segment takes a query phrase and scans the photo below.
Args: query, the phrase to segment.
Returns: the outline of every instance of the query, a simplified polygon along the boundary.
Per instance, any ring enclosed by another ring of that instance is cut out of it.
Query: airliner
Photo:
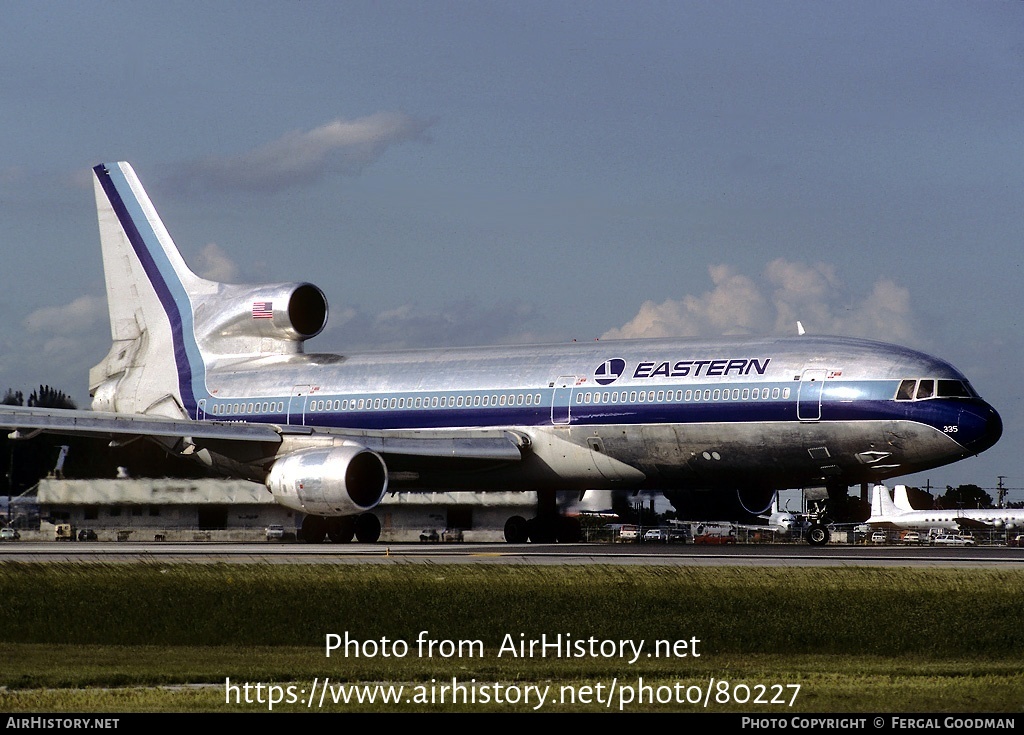
[[[511,519],[505,530],[509,542],[575,540],[580,529],[557,512],[556,493],[593,489],[660,490],[675,488],[762,492],[821,485],[845,497],[848,486],[926,470],[976,455],[995,444],[1003,430],[999,415],[950,363],[904,347],[860,339],[803,335],[789,338],[644,340],[335,354],[307,352],[304,343],[324,330],[329,310],[323,291],[309,282],[243,285],[206,281],[189,270],[130,164],[123,162],[95,166],[94,183],[113,346],[104,360],[90,371],[91,411],[0,408],[0,424],[18,432],[91,433],[123,443],[143,436],[178,454],[192,456],[217,474],[260,480],[279,503],[304,515],[301,534],[309,540],[376,541],[381,524],[372,511],[389,490],[514,490],[538,492],[537,517]],[[807,534],[814,545],[829,541],[828,526],[818,522]]]
[[[880,484],[873,488],[871,514],[866,523],[871,526],[882,528],[924,530],[933,528],[960,531],[978,530],[991,531],[1010,531],[1024,527],[1024,510],[999,508],[995,509],[915,510],[910,507],[905,486],[897,485],[893,490],[900,501],[899,506],[890,495],[887,487]]]
[[[789,534],[802,527],[803,520],[800,516],[789,511],[788,509],[782,510],[779,505],[779,499],[777,491],[773,495],[769,513],[759,515],[759,517],[767,522],[767,527],[772,530],[782,534]]]

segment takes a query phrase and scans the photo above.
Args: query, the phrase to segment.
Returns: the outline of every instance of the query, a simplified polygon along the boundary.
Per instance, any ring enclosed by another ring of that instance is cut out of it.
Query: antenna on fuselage
[[[805,334],[805,330],[801,322],[798,319],[797,323],[797,327],[798,335],[802,336]]]

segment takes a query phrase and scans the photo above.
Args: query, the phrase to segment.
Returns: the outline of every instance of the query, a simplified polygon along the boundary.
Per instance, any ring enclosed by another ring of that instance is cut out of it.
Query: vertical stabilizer
[[[889,494],[888,488],[880,484],[874,486],[872,498],[871,515],[872,518],[885,518],[900,515],[901,511],[897,508]]]
[[[896,485],[894,488],[894,496],[893,500],[897,509],[901,511],[911,511],[915,510],[909,500],[907,489],[906,485]]]
[[[195,380],[202,379],[203,364],[194,333],[191,296],[215,290],[217,284],[199,278],[187,267],[131,166],[125,162],[95,166],[95,192],[113,346],[107,357],[90,371],[90,387],[94,409],[134,413],[151,413],[179,418],[195,415]]]

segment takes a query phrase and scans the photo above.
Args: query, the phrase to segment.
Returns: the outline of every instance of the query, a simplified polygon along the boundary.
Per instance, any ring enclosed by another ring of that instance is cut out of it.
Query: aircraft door
[[[576,384],[577,377],[575,375],[558,377],[554,383],[551,411],[551,421],[553,425],[566,425],[570,423],[571,402],[573,390]]]
[[[818,421],[821,417],[821,398],[827,371],[823,369],[805,369],[802,374],[798,393],[797,414],[800,421]]]
[[[288,412],[286,423],[290,425],[304,425],[305,410],[307,398],[310,391],[310,385],[295,385],[293,389],[292,393],[289,399]]]
[[[200,421],[206,419],[206,399],[200,399],[197,404],[196,413],[196,420]]]

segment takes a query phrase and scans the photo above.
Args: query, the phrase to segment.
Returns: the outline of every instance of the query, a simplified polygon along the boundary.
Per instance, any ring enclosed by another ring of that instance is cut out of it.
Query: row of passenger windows
[[[542,398],[540,393],[522,394],[514,394],[430,396],[426,397],[401,397],[364,399],[320,400],[309,401],[308,412],[368,410],[480,407],[497,406],[527,406],[540,405]],[[285,402],[252,402],[248,403],[235,403],[213,404],[212,413],[216,415],[224,415],[284,413]]]
[[[970,385],[961,380],[929,379],[914,380],[910,379],[901,381],[897,392],[896,399],[905,401],[916,400],[921,400],[939,397],[956,397],[969,398],[976,395]]]
[[[774,399],[789,399],[792,389],[775,387],[758,389],[716,389],[663,391],[588,391],[575,394],[575,404],[599,404],[669,402],[761,400]]]
[[[215,404],[212,407],[212,413],[216,415],[230,414],[234,415],[241,414],[258,414],[283,413],[284,409],[284,402],[250,402],[251,403]]]
[[[330,411],[407,409],[541,405],[541,393],[529,394],[518,394],[460,395],[442,396],[320,400],[310,401],[307,411],[312,413]],[[660,391],[581,391],[575,393],[575,404],[603,404],[707,401],[789,399],[791,388],[776,388],[749,389],[749,388]],[[212,412],[216,415],[263,414],[284,413],[285,402],[262,402],[214,404]]]
[[[541,405],[541,394],[519,394],[512,394],[431,396],[423,397],[402,397],[363,399],[315,400],[310,403],[310,412],[360,410],[449,408],[471,407]]]

